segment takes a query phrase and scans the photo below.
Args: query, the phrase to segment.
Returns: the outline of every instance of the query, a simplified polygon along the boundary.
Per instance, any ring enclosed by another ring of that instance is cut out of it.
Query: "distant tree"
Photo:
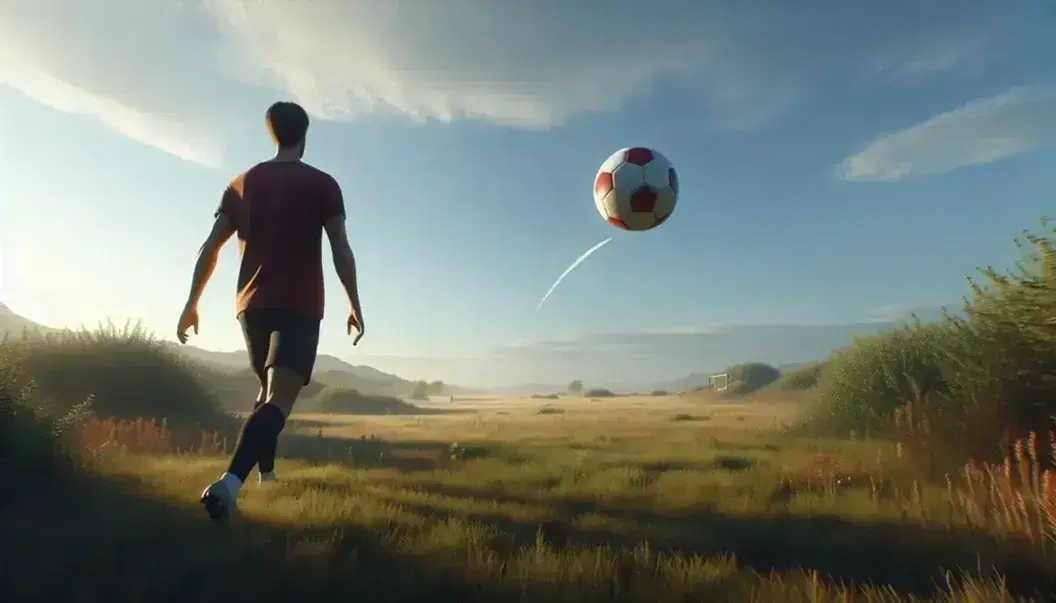
[[[427,398],[429,394],[429,385],[424,379],[416,382],[413,390],[409,397],[412,399],[419,400],[423,400]]]
[[[567,388],[569,393],[576,395],[578,395],[582,393],[584,386],[582,380],[573,380],[568,384]]]
[[[432,396],[435,395],[442,395],[446,386],[442,380],[436,380],[429,383],[427,390],[428,395]]]

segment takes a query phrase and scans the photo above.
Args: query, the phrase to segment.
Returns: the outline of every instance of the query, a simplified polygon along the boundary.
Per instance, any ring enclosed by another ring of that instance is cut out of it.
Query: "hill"
[[[246,353],[242,351],[217,352],[163,341],[162,346],[170,348],[191,361],[225,407],[243,408],[247,397],[255,394],[258,388],[255,376],[247,367]],[[312,384],[304,394],[308,396],[315,396],[326,386],[344,389],[354,389],[366,395],[407,396],[414,388],[415,382],[379,370],[372,367],[352,365],[333,356],[324,354],[318,357]],[[0,304],[0,336],[5,335],[17,339],[21,337],[23,330],[46,332],[57,332],[61,330],[34,322],[17,314],[4,304]]]
[[[326,386],[355,389],[363,393],[402,396],[408,395],[413,390],[415,382],[376,369],[372,367],[352,365],[331,355],[322,354],[317,357],[313,380]],[[168,344],[178,348],[181,354],[195,362],[211,368],[216,372],[232,374],[243,374],[243,378],[254,379],[246,364],[246,352],[240,351],[220,352],[205,350],[191,346],[179,346]]]
[[[56,329],[44,326],[18,315],[5,305],[0,302],[0,336],[7,334],[12,337],[19,337],[24,329],[37,330],[47,332],[56,331]]]

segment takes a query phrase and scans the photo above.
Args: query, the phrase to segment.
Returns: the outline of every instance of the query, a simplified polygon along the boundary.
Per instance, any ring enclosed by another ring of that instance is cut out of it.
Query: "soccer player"
[[[227,519],[234,511],[239,490],[254,466],[258,466],[262,482],[273,478],[277,439],[301,390],[310,381],[316,357],[324,305],[322,262],[322,235],[325,231],[331,246],[334,266],[351,304],[345,330],[350,334],[356,329],[355,346],[364,335],[364,322],[359,298],[355,262],[345,229],[345,209],[341,189],[332,176],[302,161],[310,119],[303,108],[292,102],[277,102],[266,112],[266,125],[278,149],[273,159],[257,164],[231,181],[223,195],[211,230],[199,252],[194,269],[189,296],[178,322],[177,338],[184,345],[191,329],[197,335],[199,326],[198,302],[214,270],[219,250],[237,232],[241,259],[237,283],[236,310],[252,367],[261,385],[253,412],[244,423],[226,473],[204,490],[200,501],[213,520]]]

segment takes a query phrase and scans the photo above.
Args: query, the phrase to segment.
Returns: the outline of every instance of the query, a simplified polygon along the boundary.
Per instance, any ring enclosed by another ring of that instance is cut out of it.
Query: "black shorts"
[[[310,382],[317,354],[321,322],[320,318],[296,314],[285,310],[261,309],[250,309],[237,314],[241,325],[252,367],[263,387],[267,382],[267,368],[281,367],[295,372],[302,376],[306,385]]]

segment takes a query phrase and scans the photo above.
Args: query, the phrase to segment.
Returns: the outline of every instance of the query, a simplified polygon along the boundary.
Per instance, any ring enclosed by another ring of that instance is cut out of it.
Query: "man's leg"
[[[262,483],[275,481],[275,461],[277,454],[276,445],[266,449],[263,456],[258,462],[259,481]],[[253,408],[255,412],[260,407],[267,401],[266,376],[261,386]]]
[[[270,353],[272,334],[279,325],[276,320],[275,311],[257,310],[244,313],[239,316],[252,368],[258,380],[259,385],[258,394],[254,402],[253,411],[255,411],[266,402],[266,393],[267,381],[266,368]],[[264,457],[257,463],[261,482],[274,480],[274,461],[276,452],[272,449],[265,452]]]
[[[271,454],[273,459],[277,441],[302,387],[309,382],[316,358],[319,332],[319,320],[279,314],[270,335],[267,362],[267,388],[265,402],[252,413],[243,426],[227,472],[203,493],[202,502],[210,516],[215,519],[223,519],[233,510],[239,489],[254,466]]]
[[[269,353],[266,363],[267,384],[265,402],[256,409],[250,419],[254,421],[252,435],[247,435],[250,424],[248,420],[239,446],[232,458],[228,473],[235,475],[243,482],[255,463],[263,475],[273,470],[278,438],[302,388],[309,383],[317,354],[319,331],[319,320],[281,313],[274,321],[275,328],[270,337]]]
[[[239,432],[235,450],[236,454],[245,446],[246,432],[260,407],[266,400],[266,368],[270,352],[272,336],[275,326],[273,312],[266,310],[250,310],[238,314],[238,320],[242,329],[251,367],[258,379],[260,388],[253,411],[247,418]],[[212,484],[202,493],[201,501],[206,510],[213,519],[225,519],[234,509],[238,493],[245,479],[244,474],[241,478],[229,471],[223,475],[219,481]]]

